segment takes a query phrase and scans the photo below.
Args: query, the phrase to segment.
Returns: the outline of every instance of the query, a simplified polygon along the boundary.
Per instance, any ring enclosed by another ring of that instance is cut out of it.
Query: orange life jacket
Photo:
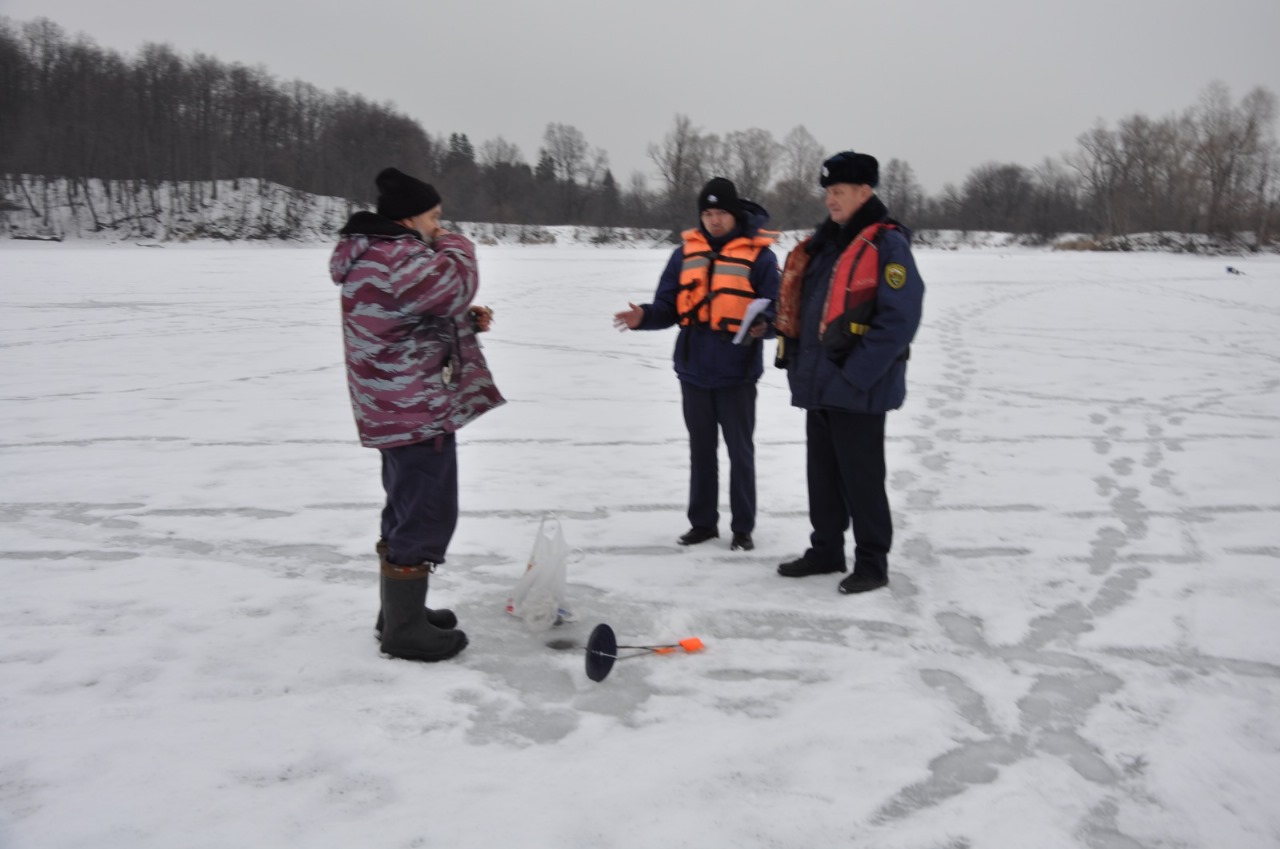
[[[733,238],[717,252],[711,248],[705,234],[696,228],[683,232],[683,261],[676,303],[680,326],[707,325],[713,329],[736,332],[740,326],[750,303],[758,297],[750,281],[751,268],[762,250],[773,243],[776,232],[762,230],[752,237],[741,236]]]

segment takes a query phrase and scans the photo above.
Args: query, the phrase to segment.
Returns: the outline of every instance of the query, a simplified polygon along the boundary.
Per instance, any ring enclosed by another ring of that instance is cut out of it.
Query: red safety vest
[[[896,229],[894,225],[876,222],[863,229],[842,253],[837,262],[828,286],[826,301],[818,331],[820,339],[830,323],[845,316],[844,320],[850,323],[849,330],[855,335],[864,335],[869,328],[870,319],[873,314],[880,270],[879,251],[876,240],[883,229]]]

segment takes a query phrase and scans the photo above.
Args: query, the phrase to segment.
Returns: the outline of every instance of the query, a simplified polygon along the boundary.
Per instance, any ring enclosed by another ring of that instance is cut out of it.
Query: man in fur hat
[[[811,526],[810,546],[801,557],[778,566],[780,576],[798,577],[846,571],[844,533],[852,523],[854,542],[853,572],[837,585],[841,593],[856,594],[887,586],[892,523],[885,487],[886,471],[884,445],[886,413],[904,403],[908,350],[920,322],[924,287],[910,249],[910,230],[892,218],[877,195],[878,161],[868,154],[846,150],[824,162],[819,182],[826,192],[827,219],[807,239],[789,253],[784,269],[776,327],[779,338],[778,364],[787,370],[793,405],[806,410],[806,463]]]

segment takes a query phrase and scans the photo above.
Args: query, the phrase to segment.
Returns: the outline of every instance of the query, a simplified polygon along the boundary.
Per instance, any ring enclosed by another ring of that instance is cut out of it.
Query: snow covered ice
[[[472,644],[457,660],[430,666],[381,658],[372,631],[377,604],[378,453],[357,446],[342,370],[337,292],[326,276],[327,248],[5,244],[0,248],[0,477],[0,729],[0,847],[874,847],[884,849],[1196,847],[1262,849],[1280,845],[1280,531],[1280,258],[1058,253],[1026,250],[919,251],[929,294],[911,362],[907,406],[889,416],[890,493],[897,529],[889,589],[851,598],[836,593],[839,576],[780,579],[775,564],[802,553],[807,535],[802,412],[789,407],[784,374],[769,367],[760,388],[756,439],[761,508],[753,553],[731,552],[723,539],[684,550],[687,447],[670,355],[675,333],[616,333],[612,312],[650,297],[668,250],[481,246],[481,302],[496,309],[485,352],[509,402],[460,434],[462,520],[430,600],[458,611]],[[568,572],[576,624],[534,633],[502,611],[546,512],[585,555]],[[548,640],[582,640],[601,621],[631,644],[701,637],[705,652],[622,660],[599,685],[586,679],[581,652],[548,649]]]

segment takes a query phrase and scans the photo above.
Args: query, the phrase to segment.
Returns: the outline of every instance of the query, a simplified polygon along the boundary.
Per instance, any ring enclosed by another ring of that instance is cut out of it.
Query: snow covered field
[[[907,407],[889,416],[890,495],[898,527],[889,590],[849,598],[836,593],[837,576],[784,580],[773,569],[804,550],[807,532],[802,413],[789,407],[783,374],[769,367],[759,393],[757,444],[761,507],[754,553],[728,552],[727,539],[682,550],[688,451],[669,357],[675,332],[616,334],[611,313],[651,296],[666,250],[482,247],[482,297],[497,313],[485,350],[508,403],[460,435],[462,522],[430,599],[457,609],[472,644],[457,661],[429,666],[381,658],[375,642],[378,454],[357,446],[343,379],[336,289],[326,280],[327,249],[6,244],[0,248],[0,729],[0,847],[833,847],[976,849],[1183,847],[1267,849],[1280,843],[1280,311],[1280,258],[925,250],[926,319],[913,350]],[[569,569],[576,624],[537,634],[502,612],[545,512],[556,512],[583,560]],[[702,637],[705,653],[625,660],[599,685],[584,677],[582,652],[548,649],[549,639],[581,639],[604,620],[628,643]]]

